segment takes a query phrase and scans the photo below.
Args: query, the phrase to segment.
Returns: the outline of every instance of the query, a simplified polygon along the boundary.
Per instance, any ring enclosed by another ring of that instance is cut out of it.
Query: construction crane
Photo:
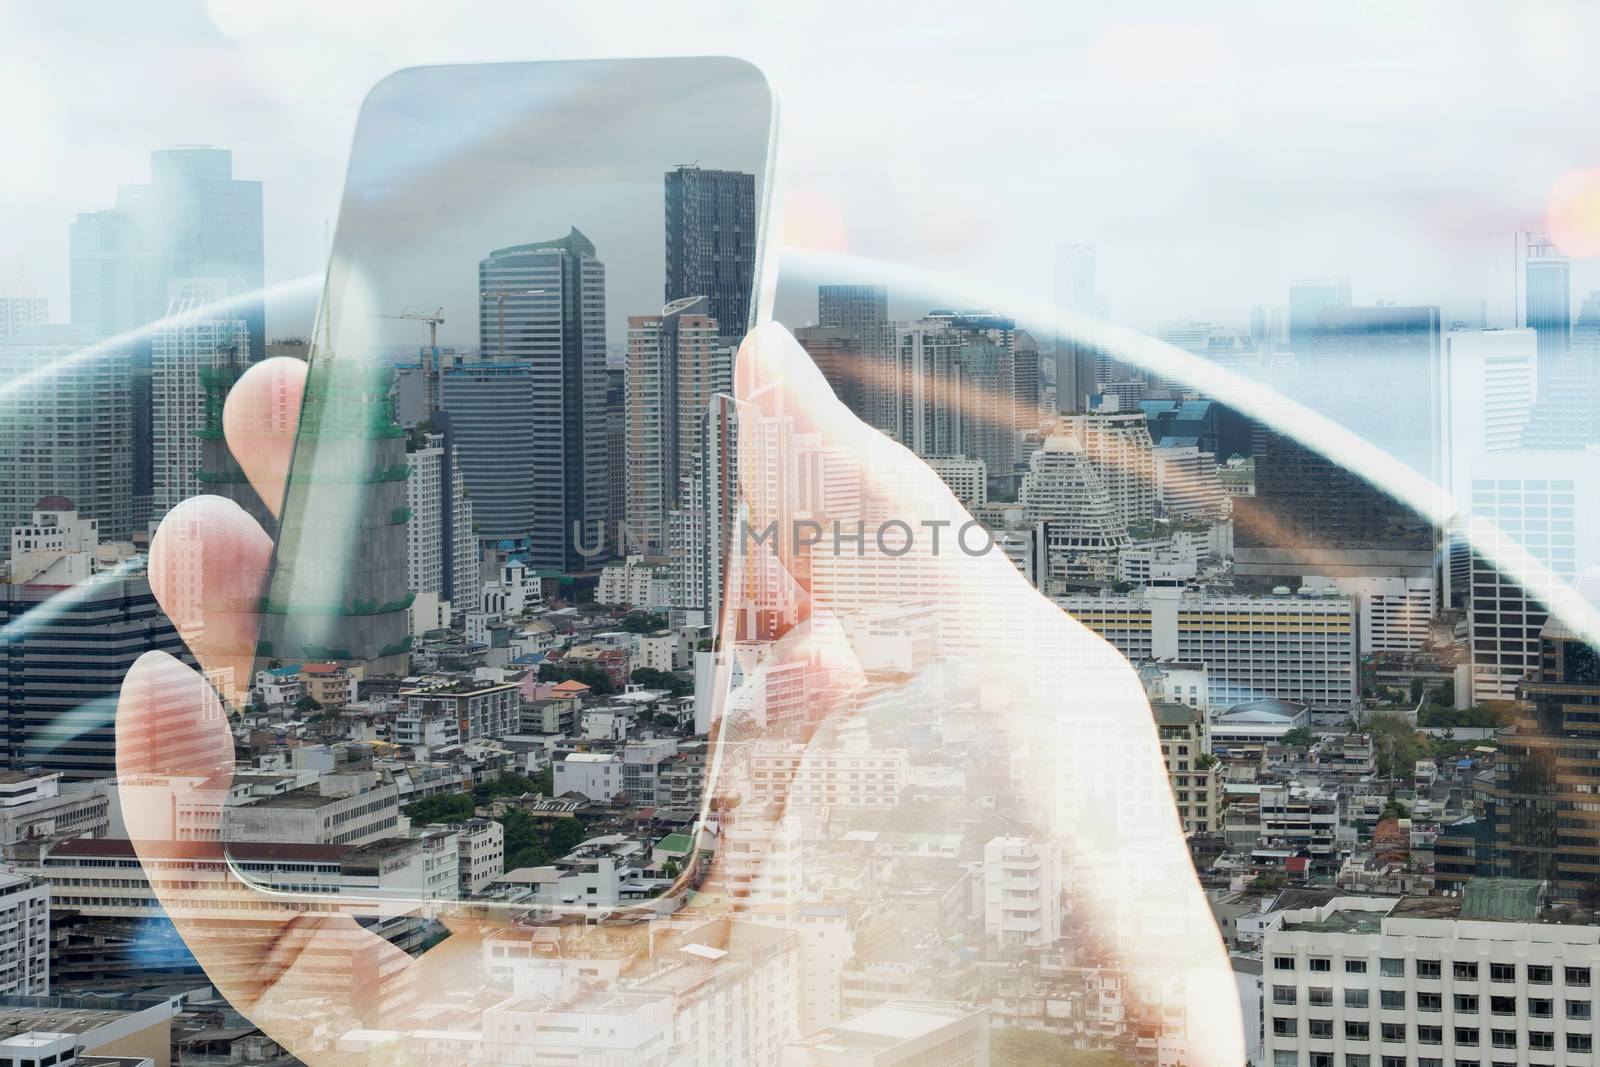
[[[543,289],[498,289],[496,290],[484,290],[481,295],[486,298],[494,298],[497,304],[499,357],[503,363],[505,354],[504,343],[504,308],[506,298],[514,296],[523,296],[542,295],[547,291]]]
[[[430,347],[437,352],[438,346],[437,334],[438,326],[446,322],[442,315],[443,307],[439,307],[417,309],[407,308],[397,314],[379,314],[374,317],[383,319],[412,320],[428,323],[430,331]]]

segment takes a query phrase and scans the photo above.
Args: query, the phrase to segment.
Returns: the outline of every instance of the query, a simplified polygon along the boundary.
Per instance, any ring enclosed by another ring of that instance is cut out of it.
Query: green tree
[[[625,614],[620,621],[619,625],[621,629],[629,633],[642,634],[652,633],[665,628],[668,621],[666,616],[659,613],[640,610],[633,610]]]
[[[300,697],[296,704],[297,710],[303,713],[308,712],[315,712],[323,710],[324,705],[315,698],[308,694]]]
[[[616,691],[609,675],[602,669],[590,663],[547,662],[540,665],[539,672],[540,680],[546,682],[558,682],[568,680],[575,680],[589,686],[593,695],[599,696],[608,695]]]
[[[530,777],[512,773],[503,773],[497,778],[480,782],[473,788],[473,797],[478,805],[486,805],[495,798],[536,793],[547,795],[553,791],[552,771],[547,768]]]
[[[472,794],[464,793],[441,793],[424,798],[407,806],[406,813],[416,824],[459,823],[471,818],[475,810]]]
[[[631,675],[632,682],[650,689],[665,690],[675,697],[688,694],[692,689],[692,683],[672,673],[652,668],[641,667],[634,670]]]
[[[1416,730],[1405,716],[1393,712],[1376,712],[1367,719],[1363,730],[1373,737],[1374,756],[1378,774],[1392,780],[1400,777],[1411,778],[1415,763],[1423,755],[1424,747]]]
[[[1303,726],[1294,728],[1286,732],[1281,742],[1289,747],[1300,748],[1308,748],[1317,742],[1318,738],[1309,728]]]
[[[1410,701],[1413,706],[1421,702],[1426,687],[1423,679],[1416,678],[1411,681],[1409,689],[1410,697]]]

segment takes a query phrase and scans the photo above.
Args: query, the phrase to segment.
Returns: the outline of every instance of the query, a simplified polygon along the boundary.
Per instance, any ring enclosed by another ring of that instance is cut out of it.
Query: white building
[[[1318,907],[1285,911],[1281,927],[1265,933],[1263,951],[1266,1012],[1264,1062],[1275,1067],[1347,1067],[1351,1064],[1464,1065],[1590,1065],[1595,1045],[1596,971],[1600,966],[1600,931],[1586,914],[1541,906],[1539,883],[1478,879],[1467,882],[1461,897],[1340,897]]]
[[[63,497],[46,497],[39,501],[32,513],[31,521],[11,528],[11,583],[18,584],[74,585],[89,578],[94,568],[94,557],[99,541],[98,524],[95,520],[82,518]]]
[[[891,807],[898,805],[909,774],[909,754],[904,750],[870,750],[860,745],[833,747],[774,739],[753,741],[750,750],[750,800],[756,804],[785,804],[791,809],[830,807],[856,808]]]
[[[520,723],[520,691],[517,685],[461,681],[446,684],[403,690],[399,694],[405,703],[405,710],[396,720],[396,740],[403,744],[428,743],[422,738],[429,736],[427,724],[437,722],[445,724],[441,729],[446,736],[454,734],[453,739],[442,743],[467,742],[504,737],[518,731]]]
[[[1224,705],[1268,697],[1299,702],[1318,708],[1343,709],[1359,705],[1357,606],[1352,598],[1331,595],[1313,596],[1281,595],[1253,596],[1153,587],[1127,595],[1079,595],[1054,598],[1059,605],[1135,662],[1171,658],[1207,665],[1211,703]]]
[[[1181,520],[1216,517],[1225,511],[1226,495],[1218,478],[1216,459],[1212,453],[1200,451],[1196,446],[1164,446],[1153,449],[1153,464],[1157,499],[1163,514],[1170,518]]]
[[[347,775],[323,775],[315,785],[235,803],[228,810],[228,839],[243,842],[286,842],[361,846],[401,833],[397,786],[377,781],[374,773]]]
[[[15,874],[0,873],[0,996],[45,996],[49,991],[50,889],[48,884]]]
[[[596,801],[609,801],[623,790],[623,760],[620,753],[597,752],[573,752],[553,764],[553,787],[555,795],[559,796],[575,792]]]
[[[607,563],[602,569],[596,594],[596,603],[608,605],[623,605],[655,611],[665,610],[670,605],[671,591],[670,568],[663,564],[647,563],[643,556],[633,555],[620,562]]]
[[[497,820],[474,818],[458,826],[459,888],[461,897],[469,897],[486,891],[504,870],[504,828]]]
[[[205,285],[188,286],[170,306],[166,317],[157,324],[151,337],[151,428],[153,455],[153,493],[151,519],[158,520],[182,501],[202,492],[198,476],[203,460],[200,432],[206,424],[206,390],[201,386],[200,371],[220,368],[235,360],[242,367],[249,359],[248,325],[243,319],[217,318],[204,313],[206,305],[222,294]]]
[[[928,464],[943,481],[962,504],[968,507],[980,506],[987,503],[987,466],[983,460],[960,457],[937,457],[928,460]]]
[[[85,835],[98,836],[105,833],[109,823],[107,794],[98,789],[78,790],[63,794],[60,788],[61,773],[0,771],[0,846],[32,839]]]
[[[1001,947],[1051,944],[1061,936],[1061,901],[1056,859],[1050,847],[1022,837],[996,837],[985,844],[983,870],[984,918],[986,936]]]
[[[1305,586],[1315,589],[1334,589],[1341,595],[1357,598],[1359,604],[1359,646],[1362,656],[1377,652],[1416,652],[1427,642],[1430,622],[1436,613],[1438,602],[1437,581],[1434,572],[1419,576],[1354,576],[1328,577],[1309,575],[1304,578]]]
[[[1039,569],[1047,590],[1052,581],[1085,580],[1114,580],[1118,564],[1117,553],[1129,544],[1126,519],[1080,441],[1071,437],[1051,437],[1030,457],[1028,470],[1022,479],[1018,498],[1029,523],[1044,523],[1046,564]]]
[[[1109,411],[1063,418],[1063,427],[1080,442],[1110,496],[1116,513],[1126,527],[1149,524],[1155,517],[1156,483],[1154,448],[1143,411],[1122,412]]]

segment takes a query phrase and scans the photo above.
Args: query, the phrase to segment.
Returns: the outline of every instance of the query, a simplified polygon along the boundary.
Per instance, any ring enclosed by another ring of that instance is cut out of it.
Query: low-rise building
[[[436,722],[455,723],[455,740],[442,743],[468,742],[502,737],[520,730],[520,692],[517,685],[508,683],[488,683],[463,680],[401,691],[399,695],[405,701],[405,711],[397,720],[397,735],[402,719],[420,736],[428,735],[427,724]]]
[[[1205,714],[1189,705],[1155,701],[1151,706],[1157,727],[1161,750],[1180,820],[1186,834],[1215,832],[1218,828],[1217,813],[1220,765],[1208,752]]]
[[[0,873],[0,996],[42,996],[48,992],[50,984],[49,955],[50,890],[48,885],[26,876]]]
[[[75,789],[64,794],[60,787],[60,772],[0,771],[0,845],[10,845],[24,840],[104,834],[108,825],[109,797],[100,789]]]

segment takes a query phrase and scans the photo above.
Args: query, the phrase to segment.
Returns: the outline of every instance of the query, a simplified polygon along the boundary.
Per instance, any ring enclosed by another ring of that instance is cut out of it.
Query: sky
[[[1552,188],[1570,174],[1600,165],[1600,131],[1591,120],[1600,74],[1587,48],[1600,30],[1600,7],[1578,3],[1269,5],[1152,3],[1135,5],[851,3],[641,5],[603,13],[581,4],[346,2],[199,0],[161,5],[12,3],[0,6],[0,83],[12,162],[0,171],[0,255],[22,260],[60,320],[66,317],[66,228],[75,213],[111,205],[117,183],[146,179],[149,149],[179,143],[212,143],[234,150],[236,175],[265,182],[268,282],[321,272],[363,96],[388,73],[417,64],[664,55],[733,55],[757,64],[774,88],[780,115],[772,241],[779,262],[778,317],[798,325],[814,314],[816,279],[782,270],[782,247],[814,248],[915,265],[1035,300],[1049,296],[1056,243],[1092,242],[1114,319],[1151,330],[1165,318],[1209,318],[1242,325],[1252,304],[1279,305],[1296,277],[1348,275],[1356,302],[1443,303],[1446,319],[1471,316],[1485,295],[1487,235],[1542,224]],[[1575,303],[1600,277],[1591,258],[1574,263]]]

